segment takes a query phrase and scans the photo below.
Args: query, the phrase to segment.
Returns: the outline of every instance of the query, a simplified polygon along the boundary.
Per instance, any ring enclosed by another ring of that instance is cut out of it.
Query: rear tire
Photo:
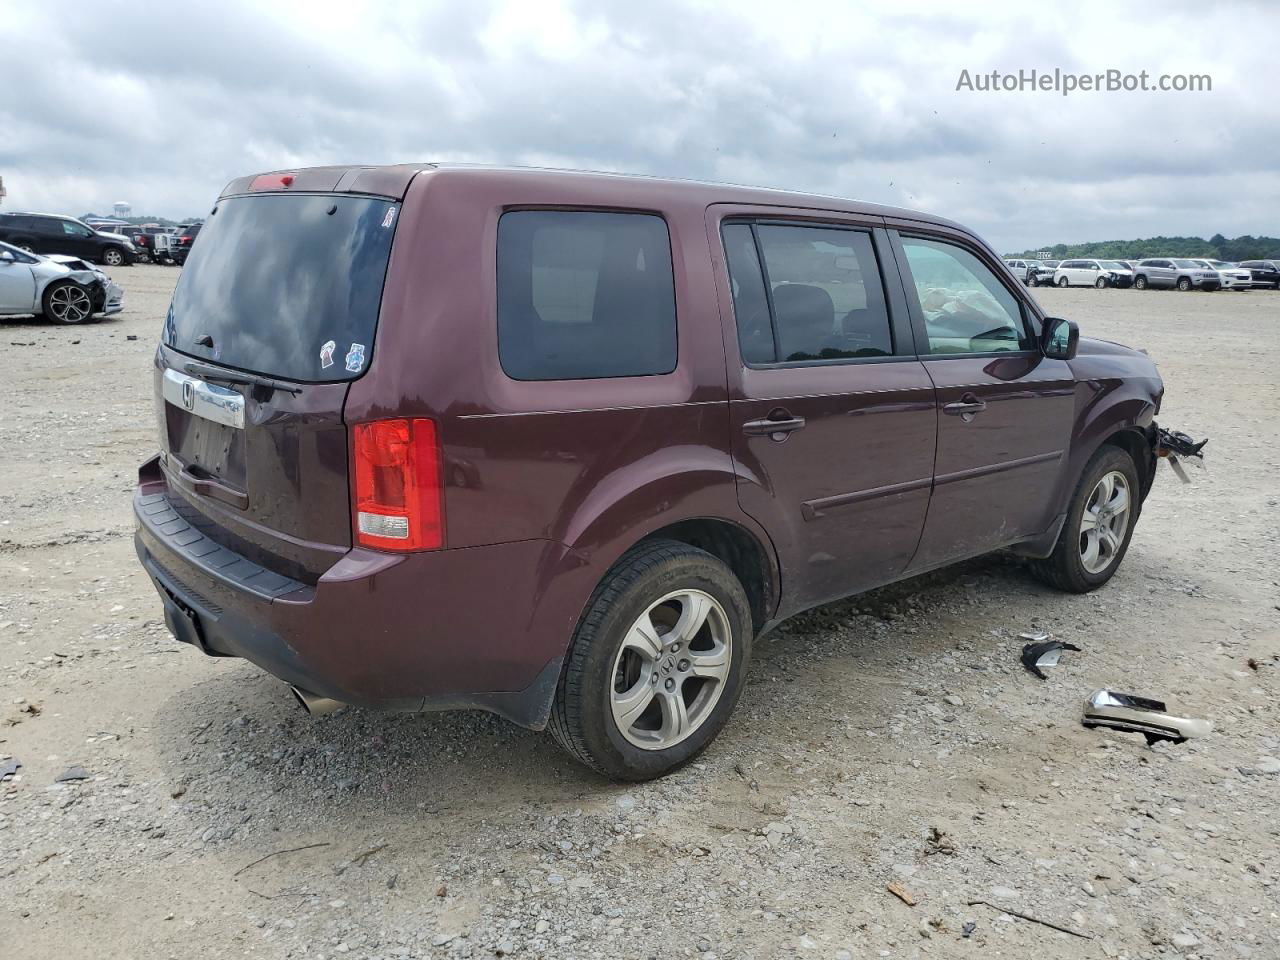
[[[660,540],[639,544],[618,561],[595,590],[570,645],[549,722],[549,730],[561,747],[579,762],[614,780],[641,781],[663,776],[695,758],[720,732],[739,698],[749,659],[753,628],[748,599],[739,581],[727,566],[711,554],[678,541]]]
[[[1101,587],[1112,578],[1124,558],[1140,513],[1140,487],[1137,467],[1128,452],[1116,446],[1103,445],[1089,461],[1074,491],[1063,526],[1053,552],[1048,558],[1032,561],[1032,570],[1043,582],[1065,592],[1086,593]],[[1114,528],[1120,517],[1114,506],[1116,493],[1122,487],[1126,498],[1124,528],[1117,537]],[[1102,486],[1106,479],[1111,479],[1111,492],[1104,494]],[[1099,545],[1099,552],[1092,555],[1089,546],[1091,540]],[[1099,533],[1104,527],[1111,532],[1109,539]]]

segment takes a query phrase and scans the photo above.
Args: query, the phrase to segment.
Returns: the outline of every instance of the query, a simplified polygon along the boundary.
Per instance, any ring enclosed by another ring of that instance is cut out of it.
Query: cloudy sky
[[[83,4],[7,0],[0,7],[0,61],[10,82],[0,103],[0,173],[10,194],[3,208],[105,213],[116,199],[130,201],[135,211],[179,218],[203,212],[228,180],[244,173],[310,164],[444,159],[602,169],[763,185],[848,196],[928,210],[968,223],[1005,251],[1042,243],[1182,234],[1280,234],[1280,9],[1268,2],[1041,4],[884,3],[733,0],[729,2],[380,2],[301,0]],[[956,89],[962,72],[1055,70],[1073,73],[1209,74],[1211,92],[982,92]]]

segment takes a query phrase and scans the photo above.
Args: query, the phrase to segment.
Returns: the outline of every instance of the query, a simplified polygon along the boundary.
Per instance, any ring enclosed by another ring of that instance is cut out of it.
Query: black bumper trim
[[[216,542],[201,532],[195,524],[199,522],[197,518],[180,512],[165,493],[139,495],[135,499],[136,516],[152,536],[192,566],[230,587],[269,601],[284,596],[301,592],[307,597],[314,592],[311,586],[269,570]]]

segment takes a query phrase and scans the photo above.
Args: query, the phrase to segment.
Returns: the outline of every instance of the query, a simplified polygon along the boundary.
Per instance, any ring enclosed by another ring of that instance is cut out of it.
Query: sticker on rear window
[[[394,219],[396,210],[395,206],[391,206],[387,210],[381,225],[385,228],[389,227],[392,223]]]
[[[349,372],[356,373],[361,371],[365,361],[365,345],[357,343],[352,343],[348,352],[345,358],[345,369]]]
[[[322,369],[326,369],[334,364],[333,355],[336,349],[336,342],[332,340],[328,340],[320,349],[320,361]]]

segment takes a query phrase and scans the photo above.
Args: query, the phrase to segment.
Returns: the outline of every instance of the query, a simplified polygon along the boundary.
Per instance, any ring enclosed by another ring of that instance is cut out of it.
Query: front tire
[[[1148,286],[1148,282],[1146,276],[1139,275],[1134,280],[1134,287],[1139,290],[1145,290]]]
[[[1069,280],[1065,277],[1061,277],[1057,282],[1057,286],[1060,288],[1065,288],[1069,286]]]
[[[105,265],[113,267],[121,266],[124,262],[125,258],[122,250],[117,247],[109,246],[104,249],[102,253],[102,261]]]
[[[1091,458],[1076,487],[1054,551],[1047,559],[1033,561],[1032,569],[1042,581],[1065,592],[1084,593],[1097,589],[1110,580],[1124,558],[1140,513],[1140,493],[1138,470],[1131,456],[1118,446],[1104,445]]]
[[[1186,277],[1182,277],[1177,282],[1177,288],[1179,291],[1186,292],[1192,290],[1192,283],[1190,279]]]
[[[43,316],[57,323],[70,325],[84,322],[92,316],[93,310],[92,300],[87,290],[70,280],[51,284],[44,291],[41,302]]]
[[[1098,289],[1104,289],[1108,287],[1108,282],[1106,278],[1100,277],[1095,281],[1095,287]]]
[[[573,758],[613,780],[643,781],[667,774],[696,757],[722,729],[738,700],[748,663],[753,629],[749,603],[740,582],[724,563],[707,552],[677,541],[661,540],[639,544],[617,562],[594,592],[570,645],[549,723],[550,733]]]

